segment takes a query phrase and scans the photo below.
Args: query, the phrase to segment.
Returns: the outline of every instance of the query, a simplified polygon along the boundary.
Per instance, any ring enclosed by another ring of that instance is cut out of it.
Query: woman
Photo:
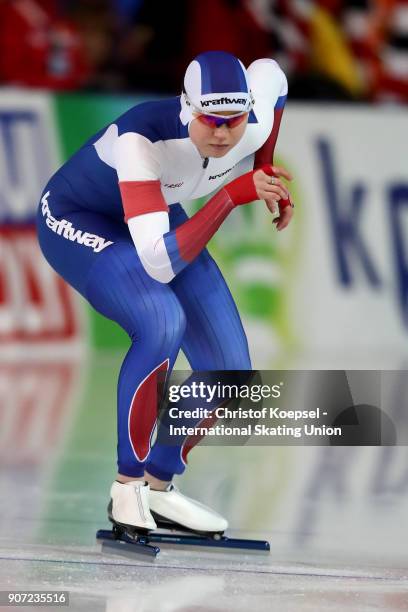
[[[204,247],[234,208],[262,198],[273,213],[279,204],[278,231],[288,224],[293,214],[288,192],[279,177],[292,178],[285,170],[270,166],[287,92],[287,79],[275,61],[267,59],[256,60],[247,71],[239,60],[226,52],[210,51],[198,55],[187,68],[181,97],[137,105],[93,137],[55,173],[44,190],[38,212],[38,232],[41,248],[50,265],[89,301],[97,311],[121,325],[133,341],[121,368],[118,385],[118,476],[112,486],[109,519],[130,529],[153,529],[157,526],[151,512],[195,531],[223,532],[228,522],[212,510],[182,495],[171,483],[174,474],[181,474],[186,467],[183,446],[150,445],[156,421],[157,375],[170,372],[181,347],[194,370],[246,370],[251,368],[246,338],[234,301],[216,264]],[[211,194],[216,193],[190,220],[178,202]]]

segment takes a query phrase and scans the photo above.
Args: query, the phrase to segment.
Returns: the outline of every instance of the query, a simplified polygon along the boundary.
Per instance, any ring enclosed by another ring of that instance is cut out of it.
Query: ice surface
[[[103,610],[109,612],[179,611],[270,610],[307,612],[352,610],[361,611],[408,610],[408,578],[406,569],[395,567],[386,568],[363,566],[355,563],[344,565],[327,555],[306,559],[302,551],[298,551],[298,560],[294,561],[294,551],[285,550],[281,536],[269,534],[272,547],[271,554],[264,554],[193,550],[181,550],[175,547],[163,547],[156,561],[149,561],[130,555],[126,557],[101,553],[100,544],[92,539],[99,524],[90,522],[86,525],[90,537],[81,543],[72,538],[72,543],[59,543],[57,538],[42,537],[42,541],[26,544],[17,536],[13,538],[3,537],[0,550],[0,585],[2,589],[68,590],[70,594],[70,610]],[[69,525],[75,534],[76,523]]]
[[[182,612],[275,610],[279,612],[408,611],[407,514],[408,510],[407,448],[357,448],[203,447],[192,451],[187,471],[177,483],[183,491],[215,508],[230,519],[232,536],[271,540],[271,554],[163,548],[156,561],[103,554],[95,536],[98,528],[108,528],[106,517],[109,487],[115,475],[115,385],[121,359],[94,356],[87,367],[81,367],[82,386],[78,386],[77,363],[56,371],[56,381],[48,380],[46,393],[43,386],[44,368],[19,368],[17,379],[5,375],[0,393],[1,424],[0,433],[0,589],[69,590],[71,610],[122,612]]]

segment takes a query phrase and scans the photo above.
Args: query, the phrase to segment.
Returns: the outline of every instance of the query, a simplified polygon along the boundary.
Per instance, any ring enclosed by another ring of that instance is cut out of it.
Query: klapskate
[[[136,553],[155,558],[160,551],[158,543],[164,544],[245,550],[270,551],[270,546],[267,541],[229,538],[222,534],[227,527],[229,522],[218,513],[199,502],[183,495],[171,482],[164,491],[151,490],[147,482],[134,481],[124,484],[115,481],[111,488],[111,500],[108,507],[108,516],[113,525],[113,530],[98,530],[97,539],[102,541],[102,551],[113,552],[132,556]]]

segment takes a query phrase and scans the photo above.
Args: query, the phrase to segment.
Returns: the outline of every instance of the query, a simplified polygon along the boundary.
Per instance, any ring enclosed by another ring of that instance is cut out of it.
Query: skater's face
[[[190,125],[189,133],[192,141],[199,151],[202,157],[223,157],[237,144],[244,134],[248,120],[248,112],[238,118],[238,121],[232,121],[229,125],[225,123],[219,126],[209,124],[205,121],[206,117],[197,112],[193,113],[194,118]],[[213,113],[220,117],[228,117],[237,113],[225,111],[226,112]]]

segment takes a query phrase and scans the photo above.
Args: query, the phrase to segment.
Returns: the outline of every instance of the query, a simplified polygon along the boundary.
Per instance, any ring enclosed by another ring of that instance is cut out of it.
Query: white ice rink
[[[2,589],[67,590],[70,594],[70,610],[81,611],[85,610],[115,612],[191,611],[266,610],[310,612],[351,610],[356,611],[408,610],[407,570],[397,567],[389,568],[352,564],[346,565],[326,556],[305,559],[303,553],[289,555],[277,542],[284,539],[271,532],[272,549],[270,555],[192,551],[163,548],[155,562],[100,554],[100,547],[92,539],[92,534],[99,525],[89,520],[89,541],[76,543],[74,535],[71,544],[60,544],[45,537],[42,543],[26,545],[17,538],[3,537],[0,555],[0,581]],[[70,526],[74,534],[78,525],[73,521]]]
[[[365,552],[360,550],[357,540],[354,550],[348,542],[344,548],[340,540],[331,541],[328,533],[321,539],[323,547],[310,546],[307,539],[296,546],[295,534],[276,531],[231,532],[234,536],[268,537],[271,543],[271,553],[222,552],[202,549],[194,550],[161,547],[160,555],[153,561],[138,557],[102,554],[100,545],[94,538],[97,529],[108,525],[104,517],[105,495],[94,496],[91,506],[87,491],[66,492],[54,490],[46,502],[56,509],[41,517],[37,506],[39,489],[26,483],[20,503],[7,508],[7,499],[2,496],[3,516],[8,515],[8,520],[3,521],[0,548],[0,585],[2,590],[67,590],[70,594],[70,610],[85,610],[115,612],[186,611],[266,610],[310,612],[351,610],[360,612],[408,610],[408,572],[403,554],[381,555],[382,537],[378,538],[378,552],[374,540]],[[406,550],[407,540],[401,543],[401,550]]]
[[[0,590],[67,590],[70,594],[70,610],[121,612],[182,612],[275,610],[281,612],[408,611],[408,496],[407,447],[392,448],[264,447],[199,447],[191,453],[188,470],[177,483],[184,492],[208,504],[229,518],[232,536],[270,539],[270,554],[164,548],[153,563],[144,559],[103,554],[95,538],[96,529],[109,527],[106,517],[109,487],[115,473],[115,381],[121,357],[110,359],[94,357],[78,378],[78,364],[48,365],[4,370],[0,377],[2,427],[0,431]]]

